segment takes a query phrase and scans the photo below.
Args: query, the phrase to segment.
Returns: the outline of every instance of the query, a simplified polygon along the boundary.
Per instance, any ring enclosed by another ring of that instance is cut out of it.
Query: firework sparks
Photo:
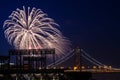
[[[3,26],[4,30],[5,36],[10,44],[14,46],[16,50],[17,49],[39,49],[50,48],[54,48],[56,49],[56,53],[57,57],[61,57],[61,56],[65,55],[66,51],[67,51],[71,48],[69,47],[70,43],[69,40],[66,39],[59,30],[60,29],[57,29],[59,25],[56,23],[55,23],[53,19],[49,18],[48,18],[47,14],[45,14],[42,10],[34,8],[30,9],[30,7],[29,6],[26,10],[24,6],[22,10],[17,8],[15,12],[14,10],[12,13],[9,17],[9,19],[5,21]]]

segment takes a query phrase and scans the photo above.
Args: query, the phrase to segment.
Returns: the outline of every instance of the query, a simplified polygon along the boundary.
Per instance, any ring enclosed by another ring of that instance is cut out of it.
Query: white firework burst
[[[22,10],[17,8],[15,12],[14,10],[11,15],[10,14],[9,19],[4,22],[3,28],[5,29],[4,34],[5,32],[5,36],[10,44],[14,46],[17,49],[36,49],[51,48],[55,48],[56,52],[56,56],[59,57],[63,56],[63,55],[67,54],[66,51],[68,51],[70,49],[69,44],[70,46],[70,41],[63,36],[59,29],[57,29],[59,25],[56,23],[55,23],[53,19],[47,17],[49,16],[39,9],[34,8],[30,9],[30,7],[28,7],[27,11],[23,5],[23,9]]]

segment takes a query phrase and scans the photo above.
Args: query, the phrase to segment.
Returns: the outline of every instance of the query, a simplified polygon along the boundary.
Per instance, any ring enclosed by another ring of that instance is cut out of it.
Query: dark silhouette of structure
[[[77,67],[81,72],[82,62],[81,50],[79,46],[77,46],[74,50],[74,67]]]
[[[9,51],[9,55],[10,57],[15,56],[16,60],[15,59],[16,63],[14,63],[18,66],[21,66],[28,65],[30,69],[30,67],[37,69],[39,68],[39,67],[43,69],[44,68],[46,68],[46,59],[48,54],[51,54],[53,58],[53,63],[55,63],[55,49],[24,49],[22,50],[11,50]]]

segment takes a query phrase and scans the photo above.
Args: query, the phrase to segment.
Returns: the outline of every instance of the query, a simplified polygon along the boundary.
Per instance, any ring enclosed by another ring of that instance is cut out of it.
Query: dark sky
[[[72,47],[74,47],[78,45],[82,48],[92,56],[97,59],[104,64],[111,65],[116,67],[120,67],[120,42],[120,7],[119,2],[114,1],[110,0],[58,0],[60,1],[56,0],[0,0],[0,50],[1,48],[0,53],[2,55],[6,55],[8,51],[8,50],[12,48],[12,46],[10,46],[4,36],[3,23],[8,17],[11,13],[13,11],[17,9],[15,8],[19,8],[22,9],[22,6],[28,7],[28,6],[32,8],[33,7],[39,8],[43,11],[48,14],[48,17],[52,18],[61,26],[61,30],[66,37],[70,39],[72,43]]]

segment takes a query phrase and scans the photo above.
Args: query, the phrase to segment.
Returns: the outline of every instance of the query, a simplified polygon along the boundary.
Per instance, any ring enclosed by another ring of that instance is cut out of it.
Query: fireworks
[[[16,50],[17,49],[38,49],[51,48],[55,48],[56,52],[56,55],[59,59],[62,55],[63,57],[70,48],[69,45],[70,45],[70,41],[64,37],[58,28],[60,26],[56,23],[55,23],[53,19],[49,18],[48,18],[47,14],[45,14],[42,10],[34,8],[30,9],[30,7],[29,6],[26,10],[24,6],[22,10],[17,8],[15,12],[14,10],[11,15],[10,15],[8,20],[5,21],[3,26],[4,30],[5,36],[10,44],[14,46]]]

